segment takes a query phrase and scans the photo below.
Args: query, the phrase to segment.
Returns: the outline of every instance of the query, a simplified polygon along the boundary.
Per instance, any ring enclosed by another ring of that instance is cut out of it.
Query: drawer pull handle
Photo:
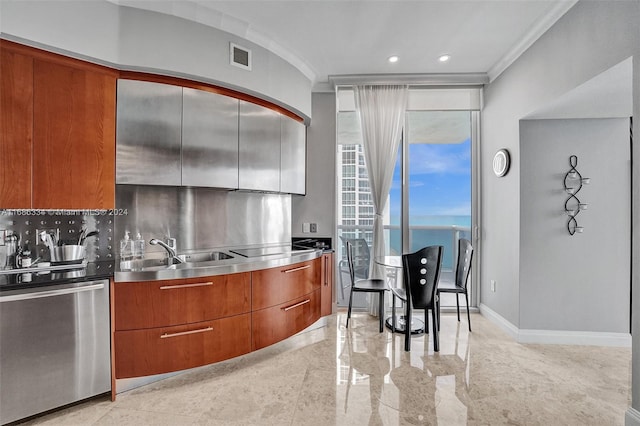
[[[303,301],[295,304],[291,306],[284,308],[280,308],[285,312],[295,308],[306,304],[310,302],[310,299],[307,299]]]
[[[285,270],[284,270],[281,272],[288,273],[294,272],[310,268],[312,266],[310,265],[307,265],[303,266],[291,269]]]
[[[173,289],[186,288],[191,287],[208,286],[213,285],[213,282],[204,282],[202,283],[185,284],[181,285],[163,286],[160,287],[161,290]]]
[[[328,285],[329,263],[328,257],[325,256],[324,258],[325,266],[325,278],[324,285],[326,286]]]
[[[180,336],[192,334],[206,332],[211,331],[214,329],[211,327],[206,327],[206,328],[188,331],[183,332],[171,333],[165,333],[160,336],[161,339],[167,338]]]

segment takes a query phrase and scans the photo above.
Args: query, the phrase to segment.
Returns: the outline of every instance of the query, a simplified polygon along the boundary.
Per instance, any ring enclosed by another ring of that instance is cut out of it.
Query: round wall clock
[[[499,149],[496,153],[493,159],[493,170],[496,176],[500,177],[504,176],[508,173],[510,164],[510,156],[508,150],[504,149]]]

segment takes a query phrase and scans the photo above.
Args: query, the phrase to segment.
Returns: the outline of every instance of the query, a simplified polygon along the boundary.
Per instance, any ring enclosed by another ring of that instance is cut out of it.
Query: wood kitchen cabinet
[[[3,166],[0,175],[0,208],[75,209],[112,209],[115,204],[115,104],[117,71],[107,68],[2,40],[0,46],[2,58],[2,145],[1,149]]]
[[[252,272],[252,351],[268,346],[293,335],[309,326],[320,318],[320,314],[322,259],[318,258],[310,261],[274,268]]]
[[[177,325],[197,322],[251,312],[251,279],[250,272],[197,278],[138,282],[115,283],[115,330],[129,330]]]
[[[138,282],[114,283],[114,331],[115,375],[116,379],[164,373],[208,364],[248,353],[251,349],[251,274],[243,273],[194,278]]]
[[[33,58],[5,48],[5,42],[1,40],[0,49],[0,107],[1,111],[0,156],[0,208],[12,208],[27,209],[31,207],[31,164],[33,133]]]
[[[279,304],[287,302],[310,293],[320,288],[321,276],[321,259],[319,258],[311,261],[303,262],[285,266],[256,271],[252,272],[252,308],[254,311]]]
[[[316,290],[306,295],[278,305],[253,312],[252,317],[252,350],[257,350],[278,342],[287,338],[308,327],[320,318],[320,290]]]
[[[251,315],[248,313],[215,320],[181,325],[177,326],[115,332],[115,359],[116,379],[144,376],[182,370],[209,364],[245,354],[250,352]]]
[[[115,207],[115,115],[116,73],[36,59],[34,63],[34,139],[33,162],[33,208],[52,209],[58,208],[79,209],[85,208],[106,209]]]
[[[321,316],[331,315],[333,310],[333,272],[334,270],[333,265],[334,253],[324,253],[322,256],[321,291]]]

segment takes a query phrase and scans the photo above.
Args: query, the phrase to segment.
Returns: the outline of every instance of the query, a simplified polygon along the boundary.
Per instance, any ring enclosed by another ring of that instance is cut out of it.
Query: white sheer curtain
[[[360,120],[363,138],[363,144],[365,159],[375,211],[374,222],[373,243],[370,272],[370,278],[384,278],[384,272],[383,268],[373,263],[373,259],[385,255],[385,244],[382,214],[386,206],[391,184],[403,127],[408,96],[408,85],[364,85],[354,87],[356,107]],[[370,313],[376,314],[377,295],[372,295],[369,308]]]

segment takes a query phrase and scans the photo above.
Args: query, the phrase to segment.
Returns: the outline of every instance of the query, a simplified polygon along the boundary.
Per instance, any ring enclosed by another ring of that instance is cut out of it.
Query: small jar
[[[20,262],[20,267],[22,268],[26,268],[31,267],[32,261],[31,256],[31,252],[28,250],[24,250],[26,251],[23,251],[19,258]]]

